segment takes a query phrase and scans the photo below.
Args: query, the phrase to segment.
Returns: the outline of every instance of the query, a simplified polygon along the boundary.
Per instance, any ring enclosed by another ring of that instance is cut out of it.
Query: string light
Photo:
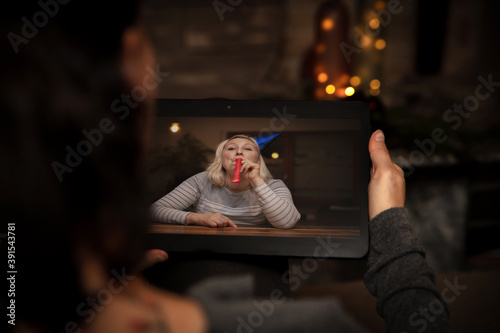
[[[331,85],[328,85],[325,89],[326,92],[331,95],[332,94],[334,93],[336,89],[334,85],[330,84]]]
[[[278,159],[279,158],[279,154],[277,152],[273,152],[271,155],[272,158],[274,159]]]
[[[375,30],[376,29],[380,26],[380,22],[379,20],[374,18],[375,19],[370,20],[369,23],[370,28]]]
[[[386,43],[384,39],[380,39],[376,40],[375,44],[375,48],[379,50],[381,50],[385,48],[386,47]]]
[[[324,73],[320,73],[317,78],[318,82],[323,83],[327,81],[328,80],[328,76],[327,74],[323,72]]]
[[[373,40],[369,37],[365,35],[361,37],[361,43],[362,47],[366,47],[369,46],[372,41]]]
[[[352,87],[347,87],[345,90],[345,95],[347,96],[351,96],[355,93],[355,89]]]
[[[180,130],[180,126],[179,123],[172,123],[170,127],[170,131],[173,133],[175,133],[179,131]]]
[[[375,90],[379,89],[381,84],[379,80],[377,79],[373,79],[370,83],[370,88],[374,90]]]
[[[334,22],[331,18],[327,18],[322,21],[322,29],[326,31],[331,30],[334,26]]]
[[[361,79],[357,76],[354,76],[350,78],[349,82],[353,87],[357,87],[361,83]]]

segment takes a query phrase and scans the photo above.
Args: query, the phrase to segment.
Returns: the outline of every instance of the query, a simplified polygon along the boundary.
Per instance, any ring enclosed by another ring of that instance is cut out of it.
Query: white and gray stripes
[[[285,184],[280,180],[272,180],[259,186],[255,189],[234,193],[225,187],[221,187],[211,184],[205,171],[189,178],[169,193],[150,206],[154,221],[166,223],[185,224],[187,215],[192,211],[198,213],[220,213],[226,216],[238,225],[258,225],[267,224],[266,220],[273,226],[279,228],[292,228],[301,217],[294,205],[291,194]]]

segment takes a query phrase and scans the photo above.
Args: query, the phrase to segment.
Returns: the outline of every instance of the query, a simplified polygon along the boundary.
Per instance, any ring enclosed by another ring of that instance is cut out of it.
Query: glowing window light
[[[334,26],[334,22],[331,18],[327,18],[322,21],[322,29],[326,31],[331,30]]]
[[[317,80],[321,83],[323,83],[327,81],[328,80],[328,76],[327,74],[323,72],[318,75]]]
[[[358,76],[354,76],[350,78],[349,83],[354,87],[359,86],[360,82],[361,84],[361,80]]]
[[[179,123],[172,123],[170,129],[171,132],[174,133],[178,132],[180,130],[180,126]]]
[[[328,85],[325,89],[326,92],[331,95],[332,94],[334,93],[336,89],[334,85],[330,84],[331,85]]]
[[[381,84],[379,80],[377,79],[373,79],[370,83],[370,88],[374,90],[375,90],[379,89]]]
[[[279,158],[279,154],[277,152],[273,152],[271,155],[272,158],[274,159],[278,159]]]
[[[376,29],[380,26],[380,22],[379,20],[374,18],[375,19],[373,19],[369,21],[369,25],[371,29]]]
[[[378,39],[375,43],[375,48],[379,50],[381,50],[385,48],[386,47],[386,43],[384,39]]]
[[[370,94],[373,96],[378,96],[380,93],[380,89],[370,89]]]
[[[347,87],[345,90],[346,97],[347,96],[351,96],[355,93],[355,89],[352,87]]]

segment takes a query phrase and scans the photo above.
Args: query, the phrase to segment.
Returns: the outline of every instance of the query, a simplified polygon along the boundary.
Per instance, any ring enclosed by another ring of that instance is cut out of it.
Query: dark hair
[[[145,112],[140,104],[135,108],[116,113],[110,105],[123,94],[129,94],[131,87],[126,84],[120,71],[121,37],[126,28],[137,23],[139,6],[138,1],[13,1],[2,14],[1,33],[1,53],[4,57],[0,65],[0,109],[2,113],[0,151],[2,161],[0,165],[1,209],[2,218],[8,223],[15,223],[16,247],[15,269],[17,273],[16,290],[16,317],[44,326],[53,331],[64,331],[65,322],[82,320],[75,308],[87,297],[82,289],[77,261],[78,250],[84,247],[98,255],[107,272],[128,270],[135,265],[143,252],[143,236],[147,225],[141,166],[143,150],[141,126]],[[35,28],[31,32],[28,22]]]

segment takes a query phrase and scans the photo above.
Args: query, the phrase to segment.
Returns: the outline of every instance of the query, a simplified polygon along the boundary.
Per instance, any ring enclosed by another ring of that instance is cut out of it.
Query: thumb
[[[372,163],[374,169],[383,168],[389,168],[393,166],[393,164],[389,154],[389,152],[385,144],[385,138],[384,134],[381,130],[377,130],[371,135],[369,143],[369,152]]]

